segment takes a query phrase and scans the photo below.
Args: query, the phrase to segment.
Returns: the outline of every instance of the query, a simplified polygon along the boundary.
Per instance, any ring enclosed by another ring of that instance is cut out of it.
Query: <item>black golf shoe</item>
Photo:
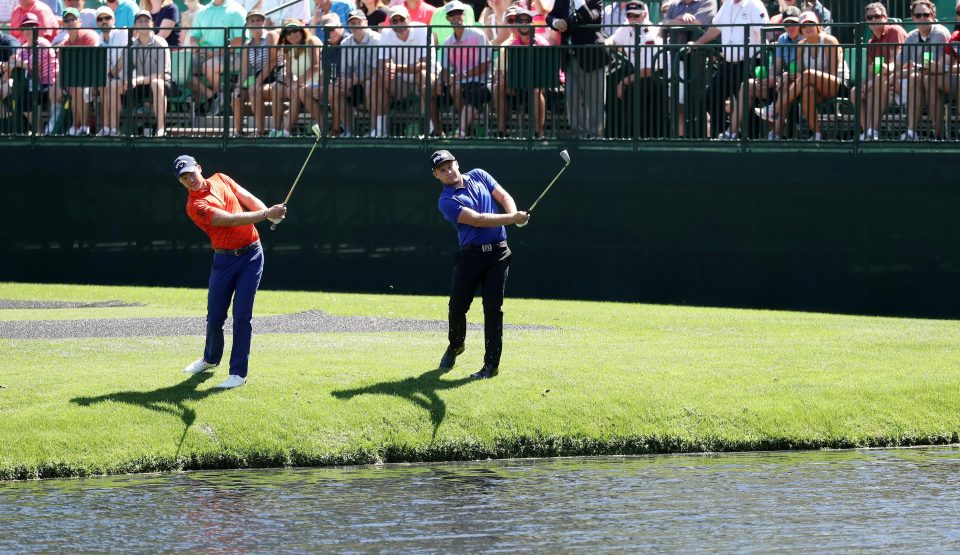
[[[488,379],[497,376],[499,372],[497,367],[486,364],[482,369],[475,373],[471,374],[470,378],[479,379]]]
[[[439,368],[442,369],[448,370],[453,368],[455,364],[457,356],[463,353],[465,349],[465,345],[458,348],[448,347],[443,355],[439,364]]]

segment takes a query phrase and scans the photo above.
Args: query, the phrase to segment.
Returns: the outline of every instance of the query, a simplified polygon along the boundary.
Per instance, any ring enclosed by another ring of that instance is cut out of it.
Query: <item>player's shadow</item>
[[[438,396],[438,391],[457,388],[474,380],[469,377],[451,380],[440,379],[448,370],[437,368],[426,372],[418,376],[394,381],[377,383],[366,387],[334,391],[330,394],[339,399],[350,399],[356,396],[365,394],[380,395],[391,395],[405,399],[427,410],[433,425],[433,438],[435,438],[438,429],[446,414],[446,403]]]
[[[176,456],[178,456],[187,432],[197,419],[196,411],[185,404],[189,401],[198,401],[226,390],[218,388],[202,390],[197,389],[199,385],[213,377],[212,372],[204,372],[193,375],[188,379],[173,385],[150,391],[123,391],[92,397],[78,397],[71,399],[72,403],[85,407],[109,401],[137,406],[158,412],[170,414],[178,417],[184,423],[184,430],[177,448]]]

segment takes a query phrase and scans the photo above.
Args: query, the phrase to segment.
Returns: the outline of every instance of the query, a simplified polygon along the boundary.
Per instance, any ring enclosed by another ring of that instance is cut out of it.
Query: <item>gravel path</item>
[[[134,318],[22,321],[0,321],[0,339],[47,339],[169,336],[203,336],[205,332],[205,319],[201,317],[176,317],[172,318]],[[254,317],[254,333],[312,333],[323,332],[346,333],[426,331],[447,332],[447,321],[382,318],[355,316],[334,316],[321,311],[308,311],[287,315]],[[539,330],[552,329],[546,326],[506,325],[504,329]],[[232,320],[228,319],[224,329],[231,334]],[[482,329],[481,325],[471,323],[470,328],[476,330]]]
[[[0,299],[0,309],[55,309],[78,308],[104,308],[127,307],[143,306],[142,303],[132,303],[116,300],[88,302],[54,301],[40,301],[20,300]]]

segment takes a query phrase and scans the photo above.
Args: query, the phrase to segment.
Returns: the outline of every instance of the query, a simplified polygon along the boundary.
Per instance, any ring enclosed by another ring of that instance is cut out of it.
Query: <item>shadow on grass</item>
[[[226,390],[217,388],[202,390],[197,389],[199,385],[213,377],[213,373],[207,372],[192,375],[189,379],[171,386],[165,387],[150,391],[123,391],[92,397],[78,397],[71,399],[72,403],[85,407],[109,401],[137,406],[158,412],[171,414],[180,418],[184,425],[184,430],[177,447],[176,457],[179,455],[186,433],[196,420],[196,411],[185,404],[189,401],[198,401]]]
[[[438,396],[437,391],[456,388],[474,380],[469,377],[452,380],[442,380],[441,378],[448,370],[438,368],[426,372],[418,376],[395,381],[380,383],[361,388],[334,391],[330,394],[339,399],[350,399],[356,396],[365,394],[382,395],[391,395],[405,399],[427,410],[430,416],[433,427],[433,438],[435,438],[438,429],[446,414],[446,403]]]

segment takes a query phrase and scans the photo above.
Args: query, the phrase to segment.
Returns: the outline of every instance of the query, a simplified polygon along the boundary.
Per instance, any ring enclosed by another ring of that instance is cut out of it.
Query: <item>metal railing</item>
[[[391,46],[362,44],[338,44],[355,30],[324,28],[321,42],[308,29],[271,47],[265,37],[270,30],[248,29],[242,46],[165,48],[147,45],[148,36],[127,28],[129,46],[84,47],[48,45],[34,40],[16,51],[4,68],[4,97],[0,103],[0,134],[36,141],[90,134],[104,141],[136,141],[147,137],[216,139],[227,142],[306,136],[317,122],[324,141],[462,138],[478,140],[600,140],[618,144],[719,140],[761,144],[769,140],[843,142],[958,141],[959,42],[867,46],[867,24],[833,24],[834,29],[847,29],[854,40],[837,44],[748,44],[752,26],[725,26],[742,32],[742,43],[696,45],[670,42],[692,29],[651,25],[633,28],[632,43],[617,35],[619,44],[563,46],[519,45],[477,45],[470,39],[434,44],[431,27],[412,28],[405,44],[391,38]],[[783,28],[762,26],[761,37],[775,41]],[[513,34],[527,36],[538,28],[511,26]],[[237,30],[219,29],[226,45]],[[473,26],[468,33],[483,33],[486,28]]]

